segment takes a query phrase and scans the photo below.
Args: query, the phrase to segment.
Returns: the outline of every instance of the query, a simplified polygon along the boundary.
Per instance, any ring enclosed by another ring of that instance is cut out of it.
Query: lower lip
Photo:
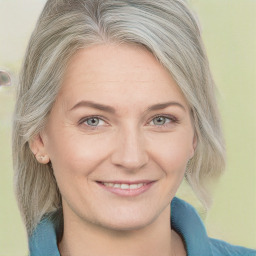
[[[117,195],[122,196],[128,197],[137,196],[145,192],[150,189],[155,182],[151,182],[146,184],[139,188],[135,189],[123,189],[111,187],[108,187],[103,184],[99,182],[97,182],[98,185],[108,191]]]

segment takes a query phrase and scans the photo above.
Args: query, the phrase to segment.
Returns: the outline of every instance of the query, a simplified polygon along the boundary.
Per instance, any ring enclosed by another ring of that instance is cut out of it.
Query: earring
[[[47,164],[49,161],[49,157],[47,155],[41,156],[43,155],[36,155],[37,161],[43,164]]]
[[[44,156],[40,155],[35,156],[37,157],[37,159],[42,161],[44,158]]]

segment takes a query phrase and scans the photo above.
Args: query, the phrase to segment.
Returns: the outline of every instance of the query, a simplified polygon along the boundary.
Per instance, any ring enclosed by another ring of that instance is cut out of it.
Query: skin
[[[170,226],[170,203],[182,181],[188,160],[193,157],[196,144],[196,139],[187,102],[177,85],[165,68],[161,66],[151,53],[141,47],[128,45],[103,44],[79,50],[70,60],[60,92],[50,114],[45,128],[30,144],[31,150],[38,156],[44,156],[37,161],[45,164],[51,161],[56,179],[62,196],[64,219],[64,235],[58,247],[62,255],[82,256],[89,255],[121,255],[126,256],[137,255],[141,256],[160,255],[186,255],[181,237]],[[108,191],[98,184],[98,181],[112,181],[114,180],[130,181],[145,180],[153,181],[153,185],[143,193],[128,197],[117,195]],[[79,103],[83,101],[92,101],[98,104],[103,104],[113,108],[116,113]],[[157,109],[148,108],[171,101],[173,104]],[[93,116],[100,117],[95,119],[87,119]],[[157,119],[156,115],[165,117]]]

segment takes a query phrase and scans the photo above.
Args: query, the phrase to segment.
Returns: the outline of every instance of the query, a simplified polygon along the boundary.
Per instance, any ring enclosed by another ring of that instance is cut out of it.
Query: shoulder
[[[187,254],[191,256],[256,256],[256,250],[250,249],[240,246],[235,246],[221,240],[210,238],[207,233],[206,229],[203,222],[197,212],[195,208],[183,200],[175,197],[172,201],[171,206],[171,225],[182,237],[186,246]]]
[[[216,239],[210,238],[209,239],[210,245],[212,250],[213,256],[256,256],[256,250],[250,249],[240,246],[232,245],[224,241]]]

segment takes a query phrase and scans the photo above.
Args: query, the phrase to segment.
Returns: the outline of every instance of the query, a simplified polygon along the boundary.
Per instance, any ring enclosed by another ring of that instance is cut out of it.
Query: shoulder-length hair
[[[213,178],[218,178],[224,169],[225,161],[225,150],[220,123],[220,119],[215,97],[215,87],[202,41],[199,26],[195,17],[184,1],[179,0],[48,0],[41,14],[31,37],[26,53],[17,90],[17,100],[14,114],[13,131],[13,159],[15,175],[14,179],[17,199],[29,236],[44,214],[61,209],[61,196],[51,166],[39,164],[35,158],[29,147],[29,143],[44,127],[59,90],[68,61],[78,49],[97,44],[113,43],[122,44],[136,44],[147,48],[170,73],[183,93],[190,107],[197,139],[197,146],[194,157],[189,161],[185,176],[195,193],[205,206],[209,206],[211,200],[207,186],[207,181]]]

